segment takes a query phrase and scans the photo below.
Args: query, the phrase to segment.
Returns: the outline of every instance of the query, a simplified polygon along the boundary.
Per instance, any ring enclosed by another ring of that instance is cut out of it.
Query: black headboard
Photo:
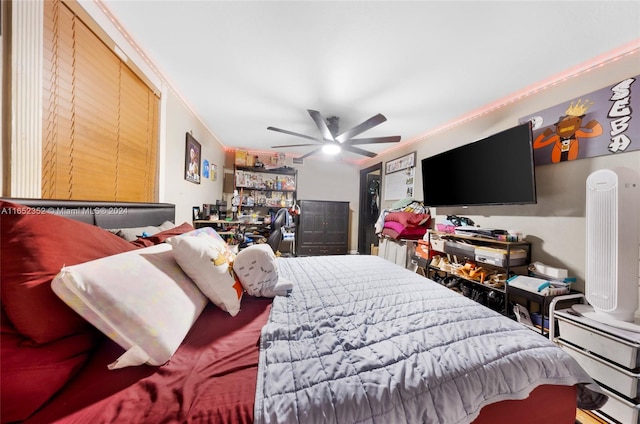
[[[175,222],[175,205],[167,203],[108,202],[102,201],[88,201],[20,198],[0,198],[2,200],[34,208],[40,211],[51,213],[107,229],[126,228],[149,226],[158,226],[167,221]]]

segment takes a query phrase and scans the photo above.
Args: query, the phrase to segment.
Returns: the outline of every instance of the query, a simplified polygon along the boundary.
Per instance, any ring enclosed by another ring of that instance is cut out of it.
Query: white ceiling
[[[225,147],[276,151],[269,146],[306,143],[299,138],[266,130],[269,125],[313,136],[321,135],[306,110],[315,108],[325,116],[339,116],[341,130],[346,130],[380,112],[389,120],[359,137],[400,135],[405,143],[485,106],[640,39],[640,1],[253,1],[101,0],[168,81]],[[378,153],[397,146],[386,144],[358,146]],[[278,149],[299,156],[313,148]],[[343,152],[344,160],[359,160],[365,157]]]

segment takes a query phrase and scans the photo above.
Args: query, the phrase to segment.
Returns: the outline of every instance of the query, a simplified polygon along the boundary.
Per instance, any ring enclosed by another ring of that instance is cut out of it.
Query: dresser
[[[552,301],[551,309],[553,318],[557,319],[559,334],[553,339],[579,363],[600,386],[609,397],[607,403],[596,413],[601,417],[612,423],[618,422],[626,424],[639,423],[640,393],[640,334],[616,328],[576,314],[570,309],[555,310],[555,305]]]
[[[348,253],[349,239],[349,202],[335,201],[299,200],[298,204],[300,211],[299,219],[296,225],[296,252],[298,256],[339,255]]]

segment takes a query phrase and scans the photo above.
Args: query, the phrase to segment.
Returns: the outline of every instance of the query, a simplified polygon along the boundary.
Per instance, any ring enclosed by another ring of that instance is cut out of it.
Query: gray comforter
[[[292,294],[274,299],[269,321],[262,331],[258,380],[255,407],[255,423],[470,423],[484,405],[507,399],[523,399],[540,384],[579,385],[579,405],[585,408],[600,407],[606,399],[595,387],[591,379],[570,356],[545,338],[509,319],[440,285],[378,257],[354,255],[279,259],[280,274],[295,283]]]

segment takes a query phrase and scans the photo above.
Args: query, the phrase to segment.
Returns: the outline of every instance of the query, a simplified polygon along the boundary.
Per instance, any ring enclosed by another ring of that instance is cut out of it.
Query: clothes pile
[[[412,240],[422,239],[430,225],[431,218],[429,209],[421,202],[410,198],[406,198],[395,203],[388,209],[383,209],[375,225],[376,234],[383,235],[396,239],[414,239]]]

